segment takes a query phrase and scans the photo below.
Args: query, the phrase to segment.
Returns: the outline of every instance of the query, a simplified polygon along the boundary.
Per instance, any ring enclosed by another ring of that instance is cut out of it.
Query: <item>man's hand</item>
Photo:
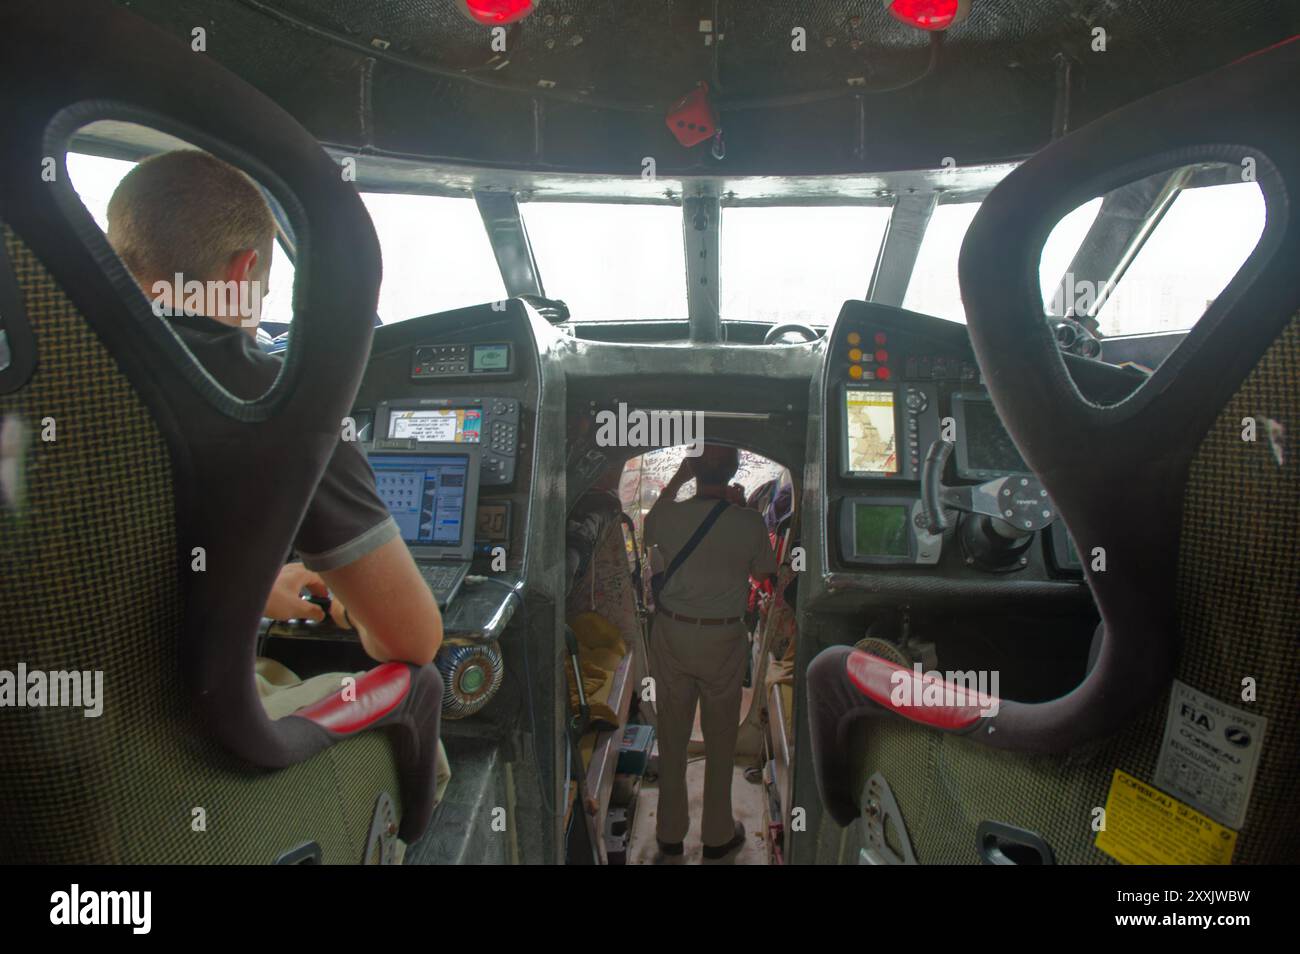
[[[399,538],[393,538],[371,552],[344,566],[320,573],[334,598],[332,610],[341,613],[346,602],[348,616],[364,650],[377,661],[399,660],[423,666],[433,660],[441,644],[443,632],[440,612],[429,588],[422,578],[404,542]]]
[[[734,483],[729,486],[726,495],[726,499],[733,504],[742,507],[746,507],[746,495],[744,487],[738,483]]]
[[[683,484],[694,478],[693,458],[685,455],[680,462],[679,466],[671,482],[679,484]]]
[[[353,628],[350,624],[349,616],[343,603],[337,596],[333,596],[330,606],[330,616],[334,625],[340,629],[349,630]]]
[[[319,622],[325,618],[322,608],[304,599],[303,590],[317,597],[329,597],[329,590],[321,577],[305,568],[302,563],[290,563],[282,568],[273,586],[263,613],[264,617],[276,620],[290,620],[297,619]],[[342,625],[343,611],[341,603],[336,600],[330,609],[336,623]]]
[[[669,501],[675,501],[678,493],[682,486],[695,477],[692,464],[692,457],[683,457],[675,474],[664,487],[660,495],[660,499],[665,499]]]

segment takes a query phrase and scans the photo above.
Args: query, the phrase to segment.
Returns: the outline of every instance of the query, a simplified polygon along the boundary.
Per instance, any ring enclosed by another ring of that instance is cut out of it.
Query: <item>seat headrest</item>
[[[965,237],[960,258],[960,279],[972,345],[997,410],[1023,456],[1050,494],[1087,564],[1085,571],[1106,630],[1097,664],[1073,693],[1052,702],[1033,705],[1007,703],[978,736],[990,746],[1060,752],[1123,726],[1167,689],[1180,646],[1176,598],[1184,492],[1193,455],[1219,414],[1300,308],[1300,226],[1293,197],[1300,189],[1300,133],[1290,92],[1300,87],[1300,42],[1292,41],[1131,104],[1053,143],[1012,172],[985,200]],[[1255,177],[1266,202],[1266,227],[1255,252],[1171,357],[1137,390],[1115,405],[1101,406],[1085,398],[1071,376],[1043,311],[1039,280],[1040,253],[1053,226],[1085,201],[1142,178],[1203,161],[1228,163]],[[1092,566],[1099,551],[1106,563]]]
[[[380,246],[359,194],[313,137],[290,114],[203,53],[109,0],[44,0],[0,8],[0,110],[6,129],[0,140],[0,218],[32,251],[111,356],[167,444],[175,505],[176,575],[158,586],[181,588],[185,610],[179,667],[195,710],[219,741],[255,765],[286,765],[328,742],[323,731],[303,719],[270,723],[259,703],[251,673],[257,627],[269,589],[340,434],[369,355],[380,276]],[[293,331],[281,374],[266,396],[247,402],[236,399],[204,371],[166,323],[158,319],[72,188],[64,156],[71,134],[100,118],[139,123],[188,142],[239,166],[273,194],[290,222],[296,243]],[[202,547],[208,572],[194,572],[190,555]]]

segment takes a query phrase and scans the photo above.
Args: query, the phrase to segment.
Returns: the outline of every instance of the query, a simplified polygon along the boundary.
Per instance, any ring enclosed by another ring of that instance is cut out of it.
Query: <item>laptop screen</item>
[[[375,475],[377,490],[397,525],[403,539],[416,555],[470,558],[472,550],[474,529],[472,517],[477,498],[478,464],[473,453],[458,449],[443,453],[410,453],[376,452],[369,455],[369,463]]]

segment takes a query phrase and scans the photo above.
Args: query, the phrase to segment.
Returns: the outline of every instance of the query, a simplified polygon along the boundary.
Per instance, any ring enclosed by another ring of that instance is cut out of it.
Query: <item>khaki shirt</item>
[[[756,511],[732,504],[724,511],[695,549],[668,582],[662,593],[664,607],[676,613],[701,618],[725,618],[743,616],[747,606],[750,577],[777,572],[776,558],[762,516]],[[695,498],[675,503],[661,496],[647,515],[644,527],[645,544],[654,572],[664,571],[718,502],[715,498]]]

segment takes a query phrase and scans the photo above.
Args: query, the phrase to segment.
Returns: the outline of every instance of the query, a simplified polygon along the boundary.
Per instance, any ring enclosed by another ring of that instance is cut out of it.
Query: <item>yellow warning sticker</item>
[[[1225,865],[1230,864],[1238,833],[1225,827],[1174,798],[1116,768],[1105,806],[1104,830],[1098,833],[1095,844],[1097,848],[1124,864],[1197,865]]]

